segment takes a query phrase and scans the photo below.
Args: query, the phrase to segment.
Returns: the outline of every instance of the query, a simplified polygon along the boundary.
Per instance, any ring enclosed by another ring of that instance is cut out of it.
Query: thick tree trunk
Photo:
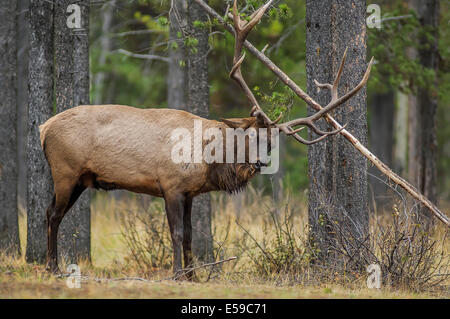
[[[394,112],[395,108],[394,92],[390,91],[385,93],[377,93],[372,97],[370,105],[371,114],[370,119],[370,148],[375,155],[388,166],[392,166],[393,158],[393,145],[394,141],[393,136]],[[371,192],[377,205],[377,208],[387,207],[391,201],[388,196],[389,188],[384,182],[386,179],[384,175],[374,166],[369,166],[369,173],[374,176],[369,178],[371,188]]]
[[[307,0],[307,84],[308,94],[322,105],[326,105],[330,98],[330,93],[326,89],[318,92],[314,80],[324,83],[332,83],[339,67],[345,48],[348,47],[347,61],[340,81],[339,94],[342,95],[358,84],[366,69],[366,32],[365,19],[366,1]],[[342,208],[354,222],[352,231],[358,239],[368,233],[367,172],[367,166],[366,159],[341,136],[337,135],[309,147],[308,152],[310,185],[309,190],[309,221],[312,232],[312,237],[320,249],[321,257],[326,260],[329,254],[328,243],[334,236],[326,231],[326,223],[320,222],[326,215],[324,210],[328,210],[332,214],[342,214]],[[351,132],[363,145],[367,144],[366,101],[366,89],[361,89],[354,97],[333,112],[334,118],[341,123],[348,123],[347,130]],[[311,114],[316,112],[310,108],[307,113]],[[321,238],[313,237],[318,233],[322,234]],[[322,119],[322,128],[327,128]],[[311,138],[318,137],[311,133]]]
[[[188,110],[197,115],[205,118],[209,118],[209,96],[208,73],[208,65],[207,58],[209,47],[208,40],[209,34],[209,30],[204,28],[197,28],[193,26],[194,21],[207,21],[207,15],[200,6],[192,1],[190,1],[188,7],[188,20],[190,35],[199,40],[195,50],[186,47],[188,58]],[[205,262],[209,262],[213,260],[212,245],[211,220],[211,203],[209,194],[204,194],[194,198],[192,209],[192,225],[193,229],[192,242],[192,248],[194,256],[200,261]]]
[[[5,252],[8,254],[20,254],[20,249],[18,223],[17,190],[18,179],[17,140],[16,128],[17,124],[17,93],[16,89],[17,73],[17,29],[16,16],[18,4],[16,0],[0,0],[0,18],[1,22],[0,29],[0,81],[1,85],[0,96],[0,166],[0,252]]]
[[[82,29],[69,29],[67,25],[67,15],[66,10],[73,1],[67,0],[57,2],[55,6],[55,85],[56,107],[57,114],[79,104],[89,104],[88,24],[89,1],[85,0],[76,2],[81,7]],[[79,258],[90,259],[90,216],[89,191],[86,191],[77,201],[73,207],[68,211],[63,220],[59,229],[58,238],[58,248],[59,256],[63,258],[70,263],[76,263]]]
[[[186,83],[187,79],[186,68],[182,63],[186,64],[187,57],[182,37],[178,38],[178,34],[182,33],[182,28],[186,31],[187,21],[187,4],[186,0],[174,0],[170,13],[170,33],[169,56],[170,60],[168,64],[167,89],[167,93],[168,107],[183,110],[187,110],[186,95]]]
[[[28,122],[27,165],[27,176],[28,180],[27,191],[27,241],[26,258],[28,262],[36,262],[41,263],[45,262],[47,244],[46,211],[51,202],[53,187],[50,171],[41,147],[38,127],[53,115],[53,15],[54,5],[50,2],[42,0],[30,0],[29,16],[30,26],[29,38],[30,42],[29,67],[29,76],[28,83],[29,89]]]
[[[78,2],[81,8],[82,28],[74,32],[74,49],[73,53],[74,69],[74,106],[90,104],[89,55],[89,18],[90,0],[83,0]],[[77,240],[75,240],[75,248],[74,257],[81,258],[91,261],[90,247],[91,231],[91,215],[90,206],[91,190],[87,189],[80,197],[72,209],[74,230],[73,234],[77,235]]]
[[[437,76],[428,88],[420,88],[417,97],[410,96],[409,111],[410,126],[409,129],[409,181],[418,188],[418,190],[435,204],[437,200],[437,133],[436,121],[437,104]],[[439,0],[410,0],[410,7],[416,10],[418,17],[423,28],[430,28],[434,40],[429,40],[425,37],[418,40],[423,44],[421,49],[416,53],[420,62],[424,67],[437,71],[439,58],[438,45],[439,5]],[[427,227],[433,225],[433,220],[432,216],[428,210],[422,207],[418,215],[420,221],[424,223]]]
[[[28,36],[29,30],[28,18],[29,0],[19,0],[17,21],[18,25],[18,60],[19,62],[17,68],[18,73],[17,76],[17,127],[18,161],[18,187],[19,209],[26,209],[26,200],[27,178],[26,174],[27,168],[27,159],[26,146],[27,142],[28,90],[28,67],[29,45]]]

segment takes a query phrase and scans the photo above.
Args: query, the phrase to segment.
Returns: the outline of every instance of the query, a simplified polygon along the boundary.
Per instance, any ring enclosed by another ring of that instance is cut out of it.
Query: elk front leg
[[[184,195],[180,194],[173,195],[168,193],[165,197],[165,202],[166,212],[170,229],[173,246],[173,268],[174,274],[182,268],[182,256],[183,234],[183,220],[184,208],[186,199]]]

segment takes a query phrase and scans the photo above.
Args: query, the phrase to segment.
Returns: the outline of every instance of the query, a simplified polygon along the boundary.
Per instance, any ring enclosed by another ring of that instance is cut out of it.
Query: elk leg
[[[183,215],[185,203],[185,196],[180,194],[176,194],[178,195],[166,196],[164,197],[165,201],[166,212],[172,240],[173,248],[173,268],[174,274],[182,268],[182,261],[181,257],[183,236]]]
[[[78,184],[77,184],[72,192],[71,196],[65,210],[64,216],[66,214],[78,199],[84,191],[86,188],[85,186]]]
[[[55,188],[56,191],[51,204],[47,210],[47,264],[46,269],[50,272],[55,273],[59,272],[57,257],[57,238],[59,226],[66,213],[76,201],[84,190],[84,186],[78,185],[68,191]]]
[[[186,268],[192,267],[192,252],[191,248],[192,238],[191,210],[192,206],[192,198],[188,197],[185,201],[184,209],[183,222],[183,244],[184,266]],[[191,280],[193,275],[193,271],[187,274],[187,279]]]
[[[56,196],[54,193],[52,201],[48,207],[46,212],[47,220],[47,264],[46,269],[51,272],[57,272],[58,270],[57,260],[55,260],[51,257],[55,255],[54,251],[54,247],[51,243],[51,226],[50,221],[52,216],[53,216],[55,209]]]

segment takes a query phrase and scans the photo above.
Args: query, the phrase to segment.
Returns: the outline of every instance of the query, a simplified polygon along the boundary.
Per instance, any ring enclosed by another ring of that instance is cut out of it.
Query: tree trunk
[[[398,91],[396,95],[397,105],[394,122],[394,140],[393,163],[393,169],[401,175],[406,175],[407,167],[408,141],[408,96],[399,91]]]
[[[435,77],[432,83],[426,88],[420,88],[416,97],[411,96],[409,106],[409,117],[410,121],[409,134],[409,152],[408,173],[410,182],[417,187],[420,192],[434,203],[437,202],[437,132],[436,122],[437,102],[437,77]],[[439,55],[438,48],[439,0],[410,0],[410,8],[415,9],[422,27],[425,28],[430,28],[433,38],[431,41],[424,37],[419,39],[422,45],[421,49],[415,53],[419,59],[420,63],[426,68],[431,69],[437,72]],[[433,220],[432,216],[428,210],[422,207],[421,208],[417,218],[428,227],[433,224]]]
[[[17,1],[3,0],[0,3],[1,7],[0,12],[0,19],[2,22],[0,26],[0,82],[2,86],[0,93],[0,151],[0,251],[9,254],[20,254],[20,249],[18,223],[17,190],[18,177],[16,128],[17,124],[17,94],[16,90],[17,78],[17,22],[16,24]]]
[[[284,193],[283,186],[284,171],[283,169],[282,162],[280,159],[279,167],[278,171],[270,177],[272,192],[272,198],[274,205],[276,216],[279,216],[281,212],[281,207]],[[285,158],[286,153],[287,141],[287,137],[283,134],[279,136],[279,158],[281,159]]]
[[[383,93],[377,93],[372,97],[370,105],[371,112],[370,121],[370,148],[375,155],[383,162],[390,167],[392,166],[393,146],[393,134],[394,112],[395,106],[394,91]],[[374,166],[369,166],[369,173],[374,176],[369,178],[371,187],[372,194],[378,208],[383,208],[388,206],[391,202],[388,197],[389,187],[384,182],[386,179],[384,175]]]
[[[368,233],[367,166],[366,159],[341,136],[337,135],[309,147],[308,152],[310,187],[309,185],[309,220],[312,238],[320,249],[320,256],[325,262],[329,256],[329,241],[334,237],[326,229],[326,221],[322,224],[321,219],[326,217],[326,210],[332,214],[342,214],[342,208],[354,222],[352,231],[358,239]],[[366,69],[366,32],[365,19],[366,1],[306,0],[307,26],[307,59],[306,63],[307,75],[307,89],[310,96],[324,106],[330,101],[330,93],[326,90],[317,91],[314,79],[322,83],[332,83],[339,67],[345,49],[348,45],[348,55],[340,83],[339,92],[341,96],[359,83]],[[333,112],[334,118],[341,123],[348,123],[347,128],[363,145],[367,144],[366,101],[366,91],[364,87],[352,98]],[[327,128],[325,122],[321,119],[321,128]],[[315,134],[311,133],[310,138],[316,138]],[[316,112],[310,108],[308,114]],[[319,239],[317,234],[321,234]]]
[[[89,18],[90,0],[83,0],[78,2],[81,8],[82,28],[74,32],[74,49],[73,53],[74,69],[74,106],[90,104],[89,57]],[[76,235],[74,257],[81,258],[91,261],[90,246],[91,214],[90,207],[91,189],[86,189],[72,209],[73,225],[74,234]]]
[[[77,2],[81,9],[81,29],[69,29],[67,25],[67,15],[66,10],[73,1],[67,0],[57,2],[55,6],[55,85],[56,107],[57,114],[79,104],[89,104],[89,74],[88,51],[88,21],[89,1],[85,0]],[[58,238],[58,248],[59,256],[70,263],[76,263],[79,258],[90,260],[90,216],[89,191],[85,191],[70,210],[66,214],[59,229]]]
[[[19,0],[17,21],[18,25],[18,59],[17,76],[17,128],[18,172],[18,193],[19,211],[26,208],[26,200],[27,178],[26,174],[27,168],[27,155],[26,151],[27,139],[27,118],[28,114],[27,110],[28,104],[28,66],[29,46],[28,35],[29,31],[28,18],[29,0]]]
[[[178,34],[182,32],[182,28],[186,31],[187,17],[187,4],[186,0],[174,0],[170,13],[170,33],[169,56],[170,60],[168,64],[167,89],[167,93],[168,107],[176,109],[187,110],[186,95],[186,79],[187,81],[186,67],[181,64],[186,63],[186,53],[182,37],[178,38]]]
[[[41,0],[30,0],[29,17],[30,24],[29,73],[28,83],[29,89],[27,158],[27,176],[28,180],[27,191],[27,237],[26,260],[30,262],[36,262],[41,263],[45,262],[47,243],[46,210],[51,202],[53,187],[50,171],[41,147],[38,127],[53,115],[53,14],[54,6],[52,2]]]
[[[193,26],[194,21],[207,21],[207,15],[199,5],[190,0],[188,7],[188,20],[190,35],[198,40],[198,44],[195,48],[186,48],[188,57],[188,110],[197,115],[205,118],[209,118],[209,96],[208,67],[207,58],[209,47],[208,41],[209,33],[208,29]],[[209,262],[213,260],[212,245],[211,220],[211,203],[209,194],[203,194],[194,198],[192,209],[192,225],[193,229],[192,240],[192,250],[195,257],[202,262]]]
[[[101,9],[102,30],[102,34],[100,38],[100,54],[98,62],[98,66],[102,67],[106,64],[106,60],[112,49],[113,43],[111,36],[109,35],[113,22],[113,16],[116,3],[116,0],[111,0],[104,5]],[[95,106],[104,103],[105,103],[106,86],[106,73],[103,71],[99,71],[94,77],[93,81],[93,85],[96,92],[94,102]]]

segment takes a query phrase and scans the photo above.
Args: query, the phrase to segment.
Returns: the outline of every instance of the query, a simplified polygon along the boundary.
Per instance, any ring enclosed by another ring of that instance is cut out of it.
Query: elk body
[[[57,234],[59,226],[64,216],[87,187],[106,190],[122,189],[164,198],[167,216],[173,243],[175,272],[182,267],[181,254],[183,250],[185,267],[191,264],[191,209],[193,197],[199,194],[216,190],[237,191],[244,187],[260,168],[259,163],[204,163],[175,163],[171,157],[172,150],[171,133],[176,129],[181,127],[193,131],[194,120],[201,121],[203,130],[210,128],[218,128],[222,130],[229,128],[256,128],[267,126],[255,118],[230,119],[223,122],[205,119],[184,111],[168,109],[140,109],[128,106],[112,105],[101,105],[97,106],[79,106],[65,111],[53,117],[40,127],[41,144],[50,167],[54,185],[54,194],[52,202],[47,211],[48,239],[47,268],[54,272],[58,270],[57,259]]]

